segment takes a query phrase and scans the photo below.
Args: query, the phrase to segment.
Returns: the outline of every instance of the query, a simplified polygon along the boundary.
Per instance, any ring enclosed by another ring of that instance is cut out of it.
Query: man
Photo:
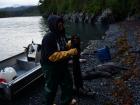
[[[58,16],[54,15],[48,17],[48,26],[50,30],[50,32],[46,35],[44,37],[42,41],[41,56],[41,63],[44,74],[45,80],[45,88],[44,86],[45,92],[45,100],[46,105],[53,105],[53,104],[56,94],[58,86],[60,85],[62,91],[61,98],[61,105],[75,105],[77,100],[73,99],[73,85],[71,75],[69,70],[68,69],[68,61],[70,56],[78,55],[77,54],[77,50],[76,48],[70,49],[68,51],[66,42],[67,42],[65,35],[64,23],[62,18]]]

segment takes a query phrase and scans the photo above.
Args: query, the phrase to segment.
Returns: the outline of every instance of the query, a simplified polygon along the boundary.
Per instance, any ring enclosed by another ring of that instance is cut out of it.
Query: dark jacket
[[[61,32],[59,32],[57,25],[59,21],[63,22],[63,19],[61,17],[53,15],[54,16],[49,16],[48,21],[48,26],[50,30],[50,32],[46,34],[43,38],[42,42],[41,55],[41,64],[54,64],[54,62],[53,62],[52,62],[48,59],[50,55],[52,55],[54,52],[59,51],[65,51],[66,49],[66,44],[67,40],[65,36],[65,30],[64,30]],[[55,63],[59,63],[57,62],[55,62]],[[61,62],[63,62],[62,60]]]

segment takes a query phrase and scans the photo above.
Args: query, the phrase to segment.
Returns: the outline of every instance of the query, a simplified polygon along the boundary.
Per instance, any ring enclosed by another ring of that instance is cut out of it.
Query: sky
[[[37,5],[39,0],[0,0],[0,8],[13,6],[17,6],[28,5]]]

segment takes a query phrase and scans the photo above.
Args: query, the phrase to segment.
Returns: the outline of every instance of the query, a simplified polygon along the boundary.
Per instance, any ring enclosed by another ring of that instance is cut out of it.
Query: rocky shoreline
[[[42,16],[45,18],[49,18],[47,17],[51,14],[56,14],[63,17],[65,21],[75,23],[84,23],[93,24],[97,23],[106,24],[110,24],[115,22],[115,18],[114,17],[111,9],[109,8],[107,8],[101,11],[96,12],[98,13],[90,13],[82,11],[74,11],[70,13],[52,13],[54,12],[50,13],[47,13]]]
[[[140,97],[139,91],[140,85],[138,84],[140,79],[140,67],[139,65],[140,61],[139,59],[140,55],[139,49],[140,51],[140,38],[139,40],[140,34],[140,22],[138,21],[127,21],[111,25],[109,29],[106,33],[106,35],[102,41],[91,41],[89,45],[84,51],[83,56],[85,52],[90,54],[84,58],[88,59],[88,63],[82,67],[86,70],[87,67],[88,72],[90,67],[91,69],[89,70],[97,70],[92,68],[94,68],[100,63],[98,62],[97,64],[96,57],[93,56],[93,50],[103,47],[107,45],[110,49],[111,57],[112,55],[112,59],[111,61],[120,66],[123,67],[127,68],[127,70],[119,69],[118,70],[114,76],[113,74],[111,78],[104,78],[94,79],[89,82],[85,82],[89,87],[91,86],[93,90],[97,92],[97,100],[95,101],[94,99],[93,104],[87,104],[90,105],[138,105],[140,102]],[[81,104],[79,105],[83,105],[85,104]]]
[[[90,13],[80,12],[75,12],[67,14],[62,15],[64,19],[64,20],[75,23],[85,23],[94,24],[98,22],[99,23],[106,24],[110,24],[114,22],[115,22],[112,12],[110,9],[104,9],[106,10],[99,12],[101,13],[91,14],[92,13],[88,14]]]
[[[108,46],[110,49],[111,59],[112,57],[111,62],[122,67],[126,68],[128,69],[117,68],[114,74],[111,71],[111,76],[109,77],[100,77],[88,80],[84,80],[84,85],[88,87],[90,87],[91,90],[96,92],[96,95],[93,97],[77,97],[78,100],[79,98],[79,105],[139,105],[140,101],[140,86],[139,82],[140,78],[140,65],[139,67],[140,59],[139,61],[140,55],[140,21],[124,21],[126,22],[121,22],[116,24],[112,24],[106,33],[106,37],[105,35],[102,40],[91,40],[88,42],[88,46],[84,49],[81,55],[81,58],[87,59],[86,63],[81,64],[81,69],[83,73],[88,72],[96,72],[100,70],[96,68],[98,67],[97,66],[102,63],[98,60],[94,52],[96,50],[105,46]],[[42,105],[42,98],[43,86],[41,82],[40,81],[40,85],[32,85],[34,86],[29,89],[30,92],[21,93],[20,96],[11,103],[6,104],[2,103],[1,105]],[[114,69],[110,69],[110,70],[114,72]]]

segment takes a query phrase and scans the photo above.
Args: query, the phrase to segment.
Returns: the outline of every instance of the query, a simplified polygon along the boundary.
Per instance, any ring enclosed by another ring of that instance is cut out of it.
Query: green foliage
[[[136,13],[140,14],[140,0],[133,0],[133,3],[131,0],[131,5],[132,3],[131,8],[136,10]]]
[[[135,9],[138,14],[140,11],[140,0],[40,0],[40,5],[39,5],[41,13],[46,13],[50,12],[61,13],[65,12],[84,11],[90,13],[98,13],[102,10],[106,8],[110,8],[112,9],[114,14],[118,19],[122,19],[128,15],[128,13]]]
[[[127,0],[107,0],[107,7],[111,8],[114,14],[114,16],[118,18],[118,20],[122,20],[125,16],[126,18],[127,13],[128,15],[128,9],[130,8],[127,8]]]
[[[88,1],[85,9],[88,13],[96,13],[100,11],[101,9],[101,2],[100,4],[99,0],[92,0],[94,1],[90,0],[92,1]]]

